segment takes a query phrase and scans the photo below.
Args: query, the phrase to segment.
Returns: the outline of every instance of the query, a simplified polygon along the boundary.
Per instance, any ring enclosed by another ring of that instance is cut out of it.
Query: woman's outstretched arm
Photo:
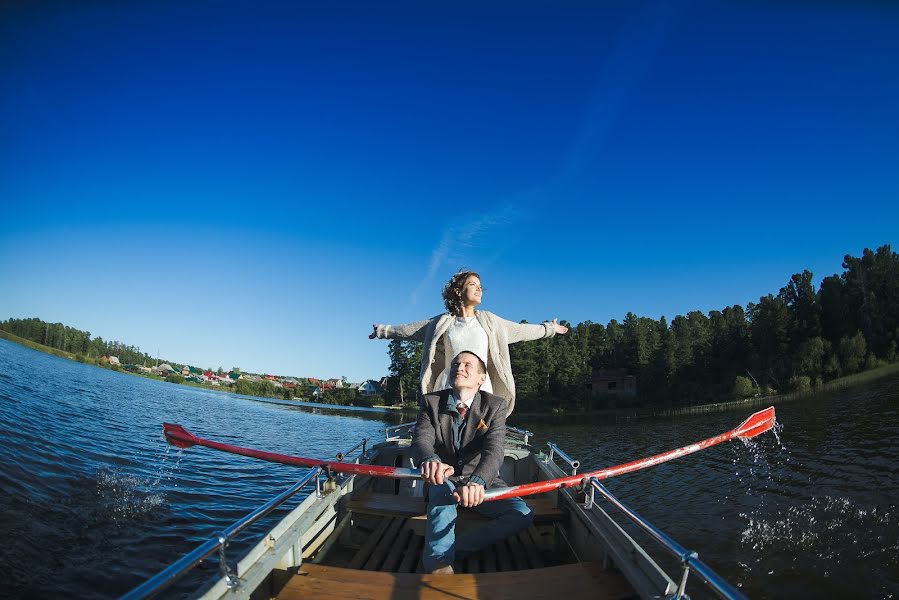
[[[400,325],[373,324],[373,330],[368,337],[371,339],[408,339],[423,342],[425,337],[425,331],[431,319]]]
[[[502,326],[506,329],[508,338],[510,344],[525,341],[529,341],[551,337],[557,334],[567,334],[568,328],[559,324],[557,320],[547,321],[541,324],[516,323],[500,318],[498,318]]]

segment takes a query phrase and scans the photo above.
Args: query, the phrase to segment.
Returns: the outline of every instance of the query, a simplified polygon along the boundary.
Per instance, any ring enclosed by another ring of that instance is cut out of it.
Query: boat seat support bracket
[[[590,483],[591,479],[582,479],[581,486],[581,490],[585,493],[584,508],[586,510],[592,509],[595,503],[595,488]]]
[[[689,551],[681,556],[681,563],[683,567],[683,573],[676,594],[672,597],[676,600],[679,600],[685,597],[685,591],[690,571],[690,562],[698,560],[698,553],[694,551]]]
[[[336,490],[337,487],[335,479],[335,474],[327,463],[320,466],[321,470],[316,478],[316,498],[322,498],[326,494],[330,493]],[[322,482],[322,473],[325,477],[324,485]]]
[[[221,575],[226,581],[228,589],[235,591],[240,585],[240,579],[233,573],[231,568],[228,564],[225,552],[225,549],[229,541],[227,536],[222,531],[217,536],[219,544],[218,552],[219,556],[219,570]]]

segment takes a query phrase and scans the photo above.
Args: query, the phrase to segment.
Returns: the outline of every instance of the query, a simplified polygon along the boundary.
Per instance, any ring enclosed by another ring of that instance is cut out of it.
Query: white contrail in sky
[[[573,138],[569,149],[561,164],[554,183],[561,184],[585,169],[595,168],[601,162],[601,153],[611,130],[622,112],[627,110],[642,81],[649,75],[678,20],[678,12],[686,12],[686,3],[655,2],[645,6],[640,15],[640,19],[622,32],[614,49],[608,54],[602,67],[597,73],[591,99],[587,104],[581,129]]]
[[[474,268],[473,260],[477,260],[479,269],[484,267],[484,261],[480,249],[489,250],[491,255],[495,255],[503,240],[508,238],[503,231],[520,222],[528,215],[527,211],[519,206],[509,204],[480,215],[475,214],[461,217],[453,224],[444,229],[440,241],[431,253],[427,271],[424,277],[412,292],[410,299],[413,306],[417,304],[421,294],[433,280],[437,274],[445,271],[446,278],[462,267]]]
[[[445,229],[439,242],[432,252],[426,274],[410,295],[411,305],[416,306],[421,295],[439,272],[448,277],[462,266],[484,268],[488,256],[494,257],[517,238],[520,232],[510,232],[511,226],[545,210],[563,210],[570,193],[570,186],[580,172],[597,167],[603,147],[610,130],[640,83],[652,68],[677,19],[673,4],[658,2],[645,7],[641,21],[623,33],[617,46],[609,55],[598,75],[592,98],[586,108],[582,126],[574,136],[558,167],[543,183],[524,195],[519,194],[514,204],[508,203],[484,214],[461,217]]]

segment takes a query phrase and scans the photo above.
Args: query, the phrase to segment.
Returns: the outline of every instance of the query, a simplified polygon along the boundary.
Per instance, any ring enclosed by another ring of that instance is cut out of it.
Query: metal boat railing
[[[526,447],[529,445],[529,440],[533,433],[525,429],[518,428],[506,425],[506,437]]]
[[[348,458],[352,453],[361,448],[361,457],[365,457],[367,453],[367,445],[370,438],[365,438],[348,450],[344,452],[338,453],[336,455],[337,460],[342,462]]]
[[[411,439],[412,435],[412,430],[417,422],[414,421],[386,427],[384,431],[386,440],[402,439],[406,438]]]
[[[722,598],[729,600],[746,600],[746,596],[734,588],[698,558],[697,552],[688,550],[635,512],[616,497],[595,478],[591,477],[588,481],[585,509],[591,509],[595,501],[595,492],[599,492],[602,496],[680,561],[683,568],[680,583],[676,592],[671,598],[679,599],[685,597],[685,589],[688,577],[691,569],[716,593]]]
[[[315,480],[318,485],[318,477],[322,472],[322,467],[316,467],[306,472],[300,480],[283,492],[215,535],[186,555],[122,597],[121,600],[136,600],[154,597],[186,574],[186,572],[213,554],[218,550],[221,575],[228,580],[228,587],[234,589],[239,585],[239,579],[232,573],[225,556],[225,550],[230,541],[249,526],[268,515],[283,503]]]
[[[580,464],[578,460],[571,458],[568,454],[563,451],[553,442],[548,442],[547,445],[550,451],[548,455],[546,455],[545,462],[553,462],[555,454],[569,465],[571,469],[571,475],[576,475]]]

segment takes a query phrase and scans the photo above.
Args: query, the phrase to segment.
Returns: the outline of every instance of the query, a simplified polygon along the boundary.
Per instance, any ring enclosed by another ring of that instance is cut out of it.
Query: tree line
[[[101,337],[92,338],[90,331],[84,331],[58,323],[48,323],[36,318],[17,319],[12,318],[0,322],[0,329],[27,340],[52,348],[73,354],[80,360],[89,359],[93,362],[101,356],[116,356],[122,364],[131,364],[147,366],[156,364],[157,360],[138,348],[118,341],[106,341]],[[179,370],[185,365],[172,361],[162,360]]]
[[[570,327],[568,335],[510,346],[519,410],[587,410],[633,406],[671,407],[700,404],[762,394],[809,389],[832,379],[893,362],[899,358],[899,257],[887,244],[874,251],[865,249],[860,257],[844,256],[843,273],[825,277],[815,290],[812,273],[807,270],[794,274],[784,287],[744,306],[734,305],[706,313],[695,311],[673,317],[670,324],[664,316],[657,319],[627,313],[621,323],[614,318],[605,325],[586,321]],[[406,394],[418,389],[420,343],[393,340],[388,349],[391,376],[395,383],[388,390],[388,397],[397,401],[400,381]],[[637,393],[633,396],[594,392],[589,385],[592,373],[619,368],[636,377]]]

